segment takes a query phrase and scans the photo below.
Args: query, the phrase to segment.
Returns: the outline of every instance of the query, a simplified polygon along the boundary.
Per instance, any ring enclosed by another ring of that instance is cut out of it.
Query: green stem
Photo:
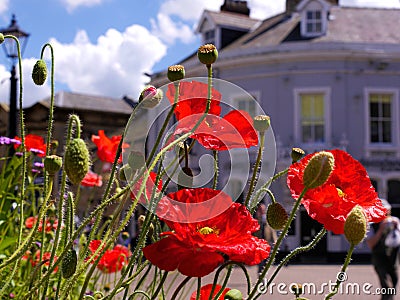
[[[262,159],[264,147],[265,135],[264,133],[260,133],[260,143],[259,145],[257,158],[253,169],[253,172],[248,191],[244,204],[249,210],[250,208],[250,198],[253,192],[255,186],[258,180],[259,167]]]
[[[158,294],[162,288],[165,281],[167,277],[168,273],[169,272],[165,271],[159,283],[157,288],[154,293],[151,299],[151,300],[155,300],[156,299]]]
[[[257,293],[258,295],[253,299],[257,299],[260,295],[257,291],[257,288],[262,281],[263,279],[266,275],[269,269],[273,263],[275,259],[275,257],[278,252],[280,245],[282,242],[287,233],[292,222],[301,203],[301,201],[308,189],[306,188],[305,187],[299,197],[295,203],[293,207],[290,215],[287,222],[286,223],[284,228],[279,236],[267,263],[258,279],[256,284],[255,286],[249,295],[248,300],[252,299],[252,297]]]
[[[192,277],[189,277],[189,276],[185,278],[179,285],[176,289],[171,298],[171,300],[175,300],[179,293],[186,284]]]
[[[215,190],[217,189],[218,181],[219,172],[218,163],[218,151],[214,150],[213,149],[214,165],[214,174],[213,185],[213,189]]]
[[[214,300],[218,300],[221,295],[226,287],[229,279],[232,272],[232,265],[229,265],[228,268],[227,272],[224,278],[224,282],[223,282],[219,291],[214,298]],[[211,294],[210,297],[212,294],[211,292]]]
[[[196,296],[196,300],[200,300],[201,292],[201,277],[198,277],[197,280],[197,287]]]
[[[325,235],[327,231],[325,230],[327,229],[323,228],[320,231],[314,238],[310,243],[304,246],[298,247],[289,253],[280,263],[271,276],[267,283],[267,284],[266,288],[270,287],[269,286],[280,270],[289,260],[298,254],[304,252],[311,250]]]
[[[334,290],[325,297],[325,300],[328,300],[338,293],[339,289],[340,286],[343,281],[340,275],[345,275],[345,273],[349,264],[350,264],[352,254],[355,248],[355,244],[351,244],[349,249],[344,263],[342,267],[340,272],[338,273],[335,288],[334,286]]]

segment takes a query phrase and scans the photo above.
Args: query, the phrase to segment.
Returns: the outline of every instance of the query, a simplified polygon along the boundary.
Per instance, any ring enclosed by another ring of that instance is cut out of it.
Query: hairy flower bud
[[[303,178],[303,183],[306,188],[312,189],[320,186],[324,184],[328,179],[330,175],[333,170],[335,161],[332,153],[324,151],[322,151],[315,154],[309,161],[304,171]]]
[[[77,264],[77,254],[75,250],[73,249],[69,249],[62,260],[61,265],[61,270],[63,278],[70,278],[75,273]]]
[[[200,62],[207,65],[211,65],[212,64],[217,60],[218,56],[218,52],[214,44],[206,44],[201,46],[198,49],[197,55]]]
[[[155,88],[154,86],[148,85],[142,91],[139,97],[139,103],[142,103],[143,107],[148,108],[152,108],[158,105],[160,102],[163,96],[163,94],[162,90]]]
[[[62,159],[60,156],[54,155],[49,155],[51,156],[47,156],[44,160],[44,165],[45,169],[50,176],[52,176],[58,172],[61,169],[62,165]]]
[[[292,148],[291,154],[292,162],[293,163],[297,162],[298,161],[302,158],[303,158],[305,154],[304,150],[303,150],[300,148]]]
[[[1,45],[4,41],[4,36],[1,32],[0,34],[0,43]]]
[[[263,133],[268,130],[268,129],[270,126],[270,117],[266,115],[259,115],[253,118],[255,119],[253,121],[254,127],[258,132]]]
[[[288,219],[288,214],[284,208],[280,203],[276,202],[274,202],[269,205],[267,209],[267,221],[271,228],[278,230],[283,229]]]
[[[83,140],[79,138],[74,138],[76,139],[71,140],[65,151],[64,161],[65,160],[64,164],[65,170],[70,181],[74,184],[79,184],[88,172],[90,164],[89,152],[86,144]]]
[[[239,290],[235,289],[231,289],[225,294],[224,299],[231,300],[241,300],[243,299],[243,295],[242,294]]]
[[[32,78],[35,84],[38,85],[43,85],[46,80],[47,76],[47,68],[46,64],[44,60],[40,59],[39,61],[38,59],[33,68],[32,74]]]
[[[173,65],[168,67],[167,77],[171,82],[181,80],[185,77],[185,70],[183,66],[181,65]]]
[[[357,204],[351,211],[347,217],[344,226],[344,234],[346,238],[350,244],[355,245],[359,244],[365,237],[367,232],[367,222],[366,217],[364,211],[362,207]]]

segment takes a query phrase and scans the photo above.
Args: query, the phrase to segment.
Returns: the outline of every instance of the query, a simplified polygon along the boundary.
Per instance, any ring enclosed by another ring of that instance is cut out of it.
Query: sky
[[[31,79],[31,71],[45,44],[49,43],[53,46],[55,59],[55,91],[65,91],[121,98],[126,95],[136,100],[142,89],[149,79],[144,73],[150,74],[161,71],[195,52],[200,45],[200,37],[195,34],[196,25],[204,9],[218,11],[224,0],[0,0],[0,28],[7,28],[14,13],[20,28],[30,34],[23,56],[23,65],[24,108],[44,99],[50,95],[50,80],[46,81],[45,85],[38,87],[34,85]],[[264,19],[283,11],[285,7],[285,0],[248,0],[252,18]],[[4,51],[0,51],[0,102],[9,103],[9,83],[11,64]],[[341,0],[340,5],[349,6],[400,8],[400,0]],[[50,69],[50,51],[47,47],[44,52],[46,61]]]

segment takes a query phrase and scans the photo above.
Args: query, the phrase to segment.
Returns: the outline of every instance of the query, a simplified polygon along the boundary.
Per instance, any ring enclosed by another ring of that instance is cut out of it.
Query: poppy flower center
[[[219,233],[219,229],[215,228],[217,227],[211,227],[213,228],[206,226],[203,227],[196,230],[198,231],[198,232],[203,235],[214,234],[218,235]]]
[[[340,188],[336,187],[337,192],[339,197],[342,198],[346,195]]]

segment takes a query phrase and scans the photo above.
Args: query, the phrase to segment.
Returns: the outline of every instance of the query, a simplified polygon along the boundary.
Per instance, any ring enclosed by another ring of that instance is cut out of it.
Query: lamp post
[[[18,59],[18,51],[16,42],[12,39],[6,39],[3,44],[3,48],[7,57],[11,60],[11,64],[10,91],[10,105],[9,109],[8,132],[8,136],[13,139],[17,134],[17,82],[18,80],[16,76],[16,63]],[[18,38],[20,43],[21,51],[21,56],[25,48],[29,34],[20,29],[18,25],[14,14],[12,18],[10,25],[6,28],[0,29],[0,32],[4,35],[12,35]]]

